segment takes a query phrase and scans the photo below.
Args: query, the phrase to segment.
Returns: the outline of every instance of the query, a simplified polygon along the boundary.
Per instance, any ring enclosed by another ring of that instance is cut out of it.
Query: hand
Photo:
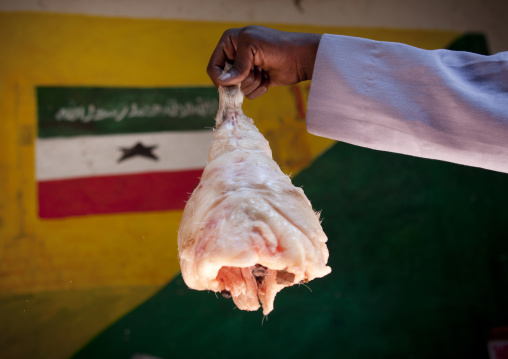
[[[248,27],[230,29],[224,32],[210,59],[207,69],[208,74],[216,87],[220,86],[231,86],[241,83],[241,90],[248,99],[254,99],[264,94],[269,87],[295,84],[299,82],[311,79],[317,51],[321,37],[319,34],[312,34],[280,31],[260,26],[246,26]],[[227,62],[232,62],[233,66],[228,72],[223,74],[223,68]]]

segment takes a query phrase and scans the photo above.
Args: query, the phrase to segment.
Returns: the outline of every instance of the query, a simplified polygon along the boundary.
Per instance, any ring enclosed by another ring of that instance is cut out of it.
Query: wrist
[[[310,80],[312,79],[313,72],[320,41],[322,36],[321,34],[312,34],[308,33],[310,34],[305,34],[305,38],[303,44],[302,58],[301,59],[302,77],[301,81]]]

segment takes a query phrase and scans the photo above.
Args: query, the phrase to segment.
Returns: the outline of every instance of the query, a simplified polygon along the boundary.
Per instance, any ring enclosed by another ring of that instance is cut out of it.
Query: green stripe
[[[39,138],[136,133],[143,132],[199,130],[214,125],[214,117],[218,108],[218,91],[213,87],[146,88],[81,87],[37,87]]]

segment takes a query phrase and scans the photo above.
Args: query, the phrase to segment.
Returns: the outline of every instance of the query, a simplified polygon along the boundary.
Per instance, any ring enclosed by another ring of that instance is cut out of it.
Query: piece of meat
[[[213,140],[210,147],[208,161],[198,186],[194,191],[185,207],[178,234],[178,245],[181,270],[184,281],[191,289],[219,291],[224,297],[232,297],[238,308],[244,310],[258,310],[261,302],[265,315],[272,311],[275,295],[283,288],[324,276],[331,272],[330,267],[326,266],[329,254],[326,245],[327,238],[320,225],[319,214],[314,212],[302,189],[295,187],[274,161],[268,142],[258,130],[251,119],[244,115],[241,109],[243,95],[237,86],[225,88],[219,87],[220,100]]]

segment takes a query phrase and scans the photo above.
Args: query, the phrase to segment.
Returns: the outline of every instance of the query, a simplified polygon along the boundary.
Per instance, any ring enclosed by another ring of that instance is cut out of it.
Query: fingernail
[[[233,76],[229,73],[225,73],[221,74],[218,78],[219,81],[226,81],[228,80]]]

